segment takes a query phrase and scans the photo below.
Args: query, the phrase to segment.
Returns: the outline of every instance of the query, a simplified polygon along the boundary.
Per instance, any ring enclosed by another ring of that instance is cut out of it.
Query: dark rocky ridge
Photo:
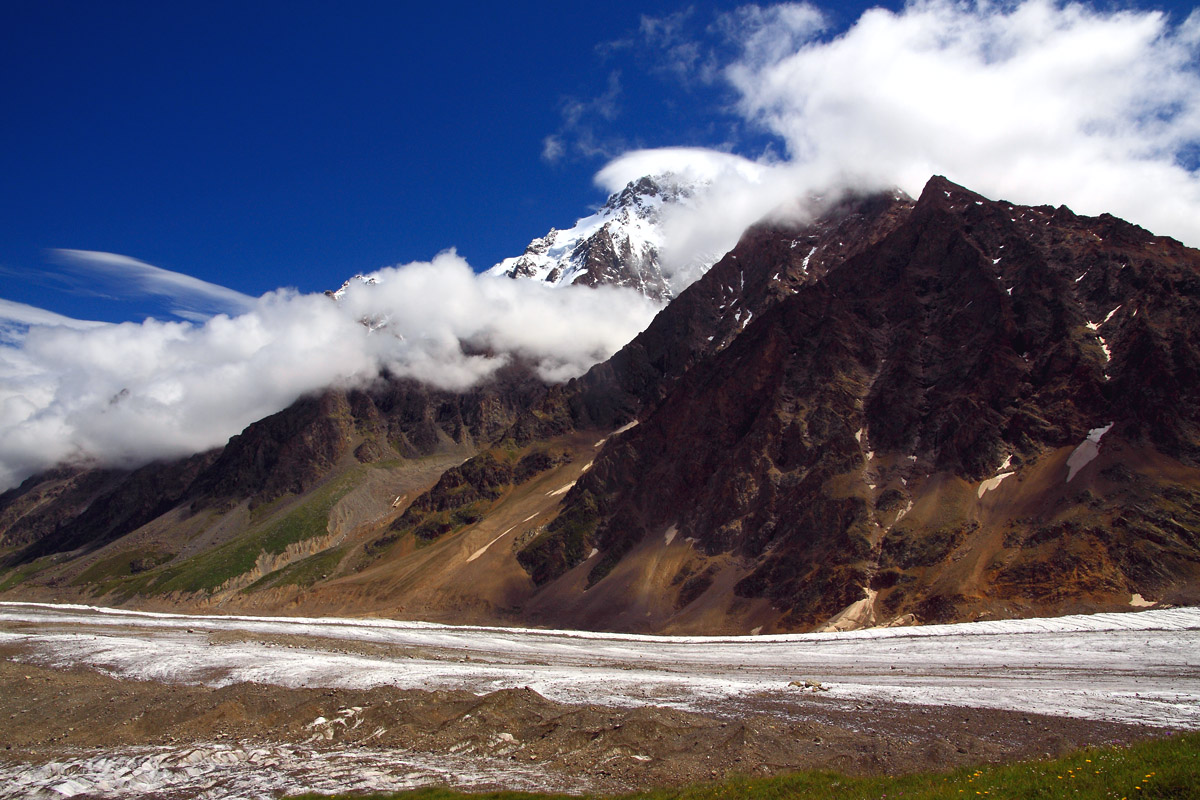
[[[592,584],[646,536],[674,525],[708,554],[734,552],[751,570],[736,588],[744,596],[764,596],[791,614],[789,626],[813,624],[863,596],[896,547],[894,507],[917,498],[922,483],[941,475],[972,483],[996,474],[1007,456],[1029,464],[1056,448],[1079,444],[1091,428],[1116,423],[1109,435],[1196,466],[1199,414],[1196,379],[1200,341],[1200,253],[1111,217],[1081,218],[1065,208],[1023,208],[989,200],[935,177],[915,205],[880,202],[883,225],[831,269],[771,296],[769,276],[795,274],[794,230],[758,228],[615,359],[581,379],[583,404],[605,409],[613,396],[649,404],[641,424],[608,446],[569,495],[563,516],[590,515],[589,532],[570,552],[605,554],[591,571]],[[1191,585],[1200,572],[1200,531],[1185,524],[1164,542],[1154,590]],[[920,581],[963,540],[972,523],[967,513],[958,530],[921,530],[934,549],[881,581]],[[543,584],[579,564],[546,536],[522,559]],[[751,324],[727,346],[731,319],[719,314],[735,270],[746,279],[741,299],[759,310]],[[929,581],[893,612],[920,610],[925,618],[955,616],[939,607]],[[1137,535],[1112,520],[1124,501],[1098,501],[1117,549],[1136,548]],[[1108,591],[1137,591],[1137,569],[1115,556]],[[1190,488],[1176,487],[1192,510],[1197,496]],[[710,334],[718,344],[708,357],[699,341]],[[1108,364],[1099,336],[1114,355]]]
[[[802,286],[817,282],[833,266],[890,232],[911,205],[911,199],[899,192],[865,196],[851,195],[840,198],[817,222],[802,226],[778,228],[756,226],[745,232],[738,245],[653,319],[649,327],[609,359],[551,395],[560,403],[556,424],[590,425],[613,428],[635,418],[643,408],[659,403],[671,385],[690,368],[728,345],[755,318]],[[547,433],[523,417],[518,434],[531,439]]]

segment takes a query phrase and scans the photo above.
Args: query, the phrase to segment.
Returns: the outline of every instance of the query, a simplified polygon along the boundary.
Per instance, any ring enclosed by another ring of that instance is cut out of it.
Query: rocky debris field
[[[623,708],[555,703],[529,689],[506,689],[479,696],[467,691],[297,689],[242,683],[218,688],[115,679],[86,668],[55,669],[22,662],[19,648],[0,649],[0,717],[5,723],[0,738],[0,797],[123,796],[270,796],[277,790],[374,790],[440,783],[477,788],[615,791],[722,778],[734,774],[763,775],[816,767],[852,773],[893,773],[1056,754],[1085,744],[1127,742],[1162,732],[1154,728],[999,711],[877,703],[847,704],[809,693],[788,705],[775,701],[749,702],[737,716],[717,716],[654,706]]]
[[[758,637],[658,637],[582,632],[450,626],[376,619],[295,618],[160,614],[78,606],[0,604],[0,797],[274,797],[283,792],[388,790],[437,783],[462,787],[606,792],[806,769],[826,769],[852,774],[903,773],[1053,755],[1088,744],[1122,743],[1200,725],[1200,609],[1186,609],[840,633]]]

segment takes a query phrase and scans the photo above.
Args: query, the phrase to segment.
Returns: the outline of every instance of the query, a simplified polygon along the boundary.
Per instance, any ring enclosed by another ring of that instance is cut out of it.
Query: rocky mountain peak
[[[372,276],[368,276],[358,273],[347,280],[336,290],[329,290],[325,291],[325,295],[336,300],[342,299],[351,285],[358,283],[366,285],[377,285],[377,279]]]
[[[545,235],[532,239],[520,256],[506,258],[486,272],[491,276],[540,281],[553,286],[578,284],[592,287],[606,285],[632,288],[657,301],[667,302],[676,295],[663,273],[660,258],[662,243],[662,209],[673,204],[687,204],[701,185],[670,172],[636,179],[612,194],[596,212],[579,220],[569,229],[550,228]],[[325,292],[330,297],[339,301],[353,283],[375,284],[376,278],[358,274],[345,281],[339,289]],[[707,270],[711,262],[694,265]]]
[[[693,196],[698,186],[695,182],[690,182],[682,179],[674,173],[667,172],[652,176],[645,176],[631,182],[618,192],[611,195],[602,208],[616,210],[627,209],[642,216],[654,216],[663,203],[677,203]]]
[[[506,259],[487,271],[495,277],[538,280],[554,286],[578,284],[589,286],[613,285],[633,288],[655,300],[668,301],[676,294],[663,274],[660,259],[662,244],[662,208],[672,204],[685,204],[695,195],[698,185],[671,173],[638,178],[610,196],[594,214],[578,220],[573,227],[563,230],[553,228],[545,235],[531,241],[521,256]]]

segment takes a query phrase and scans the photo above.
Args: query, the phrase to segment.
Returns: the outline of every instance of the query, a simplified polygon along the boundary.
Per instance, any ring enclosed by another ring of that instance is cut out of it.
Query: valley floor
[[[392,789],[437,782],[461,786],[598,792],[815,767],[854,773],[903,772],[1052,754],[1085,744],[1129,741],[1175,729],[1200,729],[1200,608],[837,633],[746,637],[669,637],[437,625],[383,620],[174,615],[61,605],[0,603],[0,787],[0,797],[122,796],[269,797],[280,791]]]

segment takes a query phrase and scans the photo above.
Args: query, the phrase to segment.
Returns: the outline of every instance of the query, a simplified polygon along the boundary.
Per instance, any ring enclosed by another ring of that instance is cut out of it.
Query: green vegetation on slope
[[[48,555],[24,565],[10,569],[6,572],[0,573],[0,592],[6,591],[18,585],[42,569],[55,563],[54,555]]]
[[[947,774],[920,774],[894,777],[854,778],[823,772],[805,772],[789,776],[763,779],[735,779],[725,782],[647,791],[625,796],[626,800],[873,800],[902,797],[906,800],[956,800],[971,799],[1046,800],[1068,797],[1078,800],[1189,800],[1200,796],[1200,735],[1195,733],[1139,743],[1127,748],[1087,749],[1055,760],[961,769]],[[503,792],[468,794],[440,788],[427,788],[414,791],[370,796],[398,800],[565,800],[570,796]],[[326,795],[308,794],[299,796],[298,800],[315,800]]]
[[[98,584],[103,588],[117,579],[140,574],[168,561],[172,558],[171,554],[139,550],[121,552],[97,562],[83,572],[70,583],[74,586]]]
[[[346,554],[346,548],[342,546],[324,550],[264,576],[242,591],[248,593],[267,588],[287,586],[297,586],[305,589],[334,573]]]
[[[228,580],[252,570],[260,554],[264,552],[274,554],[283,553],[290,544],[326,534],[330,512],[339,499],[354,486],[357,473],[353,472],[314,492],[299,505],[281,516],[265,520],[234,541],[168,567],[157,573],[147,590],[164,593],[174,591],[193,592],[214,590]]]

